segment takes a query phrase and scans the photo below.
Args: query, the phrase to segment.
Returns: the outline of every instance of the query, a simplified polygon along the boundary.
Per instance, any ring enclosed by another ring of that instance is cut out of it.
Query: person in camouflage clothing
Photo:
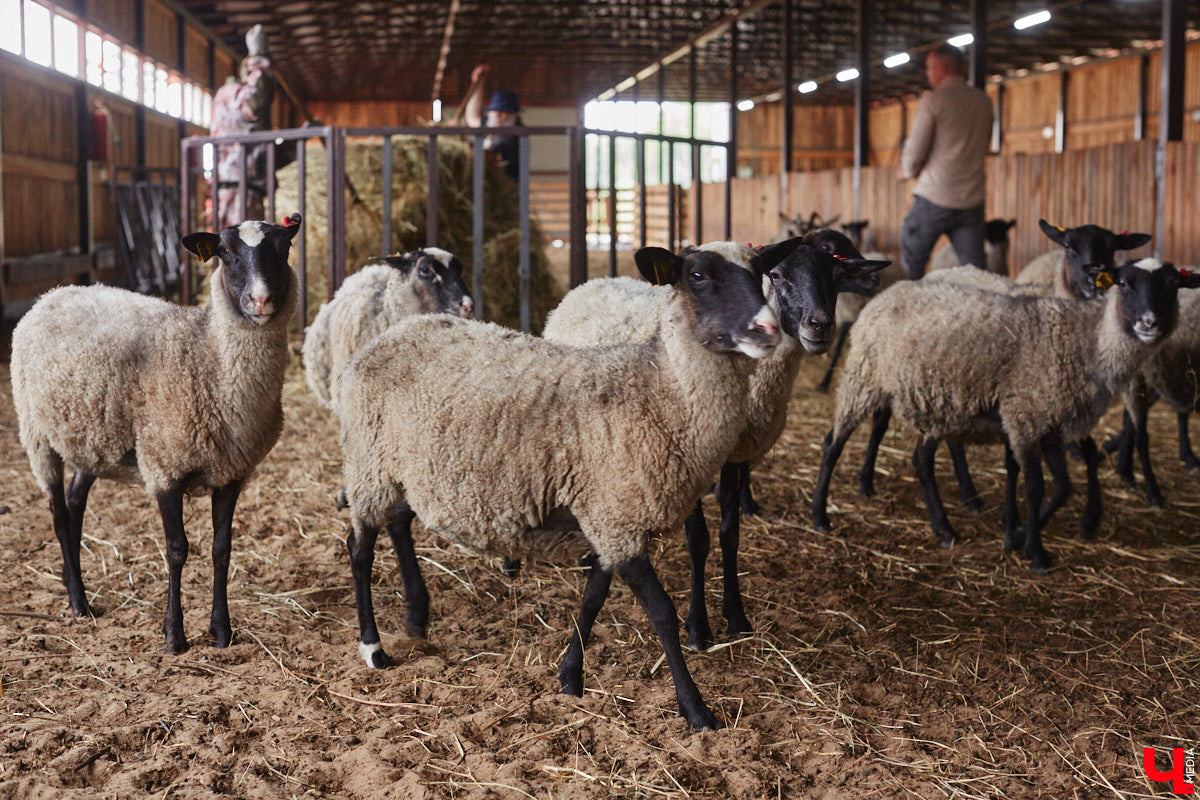
[[[231,76],[214,97],[210,135],[217,136],[244,134],[266,129],[270,126],[270,111],[275,92],[276,82],[271,62],[267,55],[267,37],[261,25],[255,25],[246,35],[248,54],[240,63],[238,80]],[[219,216],[214,225],[215,231],[236,225],[248,219],[263,219],[266,169],[265,150],[262,145],[250,147],[245,160],[247,176],[246,208],[242,209],[239,191],[242,166],[241,146],[237,145],[219,145],[217,152],[218,197]]]

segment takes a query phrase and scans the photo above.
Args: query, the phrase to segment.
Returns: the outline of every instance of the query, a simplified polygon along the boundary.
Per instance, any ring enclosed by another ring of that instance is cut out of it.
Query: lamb
[[[462,279],[462,263],[450,253],[434,246],[420,250],[387,256],[370,261],[360,270],[347,278],[330,302],[323,305],[305,333],[303,359],[308,386],[321,404],[333,411],[338,400],[331,392],[333,380],[357,350],[392,325],[411,315],[438,312],[470,317],[474,309],[474,303]]]
[[[674,680],[679,710],[692,728],[717,728],[720,724],[702,700],[683,660],[674,608],[647,556],[648,537],[675,529],[694,506],[745,425],[751,359],[767,355],[780,341],[778,321],[761,296],[761,277],[776,264],[755,258],[753,274],[711,252],[672,253],[660,248],[642,248],[634,256],[642,275],[674,286],[661,310],[660,336],[648,344],[602,348],[574,348],[485,323],[429,314],[404,320],[357,353],[340,376],[341,442],[353,530],[348,540],[360,626],[360,654],[370,667],[387,667],[372,607],[370,580],[376,537],[385,524],[398,550],[406,591],[406,622],[411,634],[424,636],[429,600],[412,552],[411,521],[418,515],[426,527],[470,548],[502,554],[544,553],[562,532],[579,531],[595,556],[577,623],[558,675],[564,693],[582,694],[582,653],[615,571],[631,586],[660,639]]]
[[[169,582],[163,628],[167,653],[187,650],[180,599],[180,577],[189,550],[183,518],[183,494],[204,489],[213,490],[213,602],[209,629],[216,647],[227,647],[232,637],[226,592],[234,508],[243,485],[274,445],[282,429],[281,390],[288,353],[288,324],[296,303],[296,279],[286,260],[301,223],[298,213],[279,225],[251,220],[217,233],[199,232],[184,236],[182,244],[204,261],[216,256],[220,263],[210,277],[211,297],[207,308],[182,307],[117,288],[98,286],[57,288],[43,295],[14,329],[10,372],[20,435],[38,485],[49,496],[54,528],[63,554],[63,579],[72,611],[77,617],[90,613],[79,569],[81,532],[89,489],[98,477],[141,483],[157,502],[165,532]],[[64,461],[75,469],[69,488],[63,493]]]
[[[870,292],[875,273],[889,263],[842,256],[841,252],[857,254],[845,235],[826,229],[809,233],[797,247],[798,239],[764,248],[759,257],[785,246],[796,249],[775,267],[766,286],[767,301],[778,317],[786,335],[781,346],[757,363],[750,384],[750,421],[721,470],[718,495],[722,516],[719,538],[723,556],[724,592],[723,611],[731,636],[753,631],[745,613],[738,580],[737,557],[740,523],[739,512],[758,513],[750,492],[749,470],[769,452],[784,428],[788,403],[803,354],[824,352],[832,341],[834,305],[843,291]],[[666,301],[661,289],[621,278],[593,280],[571,291],[548,318],[543,336],[552,341],[586,347],[649,342],[658,334],[660,309]],[[704,573],[710,539],[699,502],[685,524],[692,565],[691,603],[686,621],[689,647],[699,650],[711,646],[713,639],[704,596]],[[711,243],[700,249],[722,250],[728,260],[748,266],[755,256],[753,249],[732,243]]]
[[[1016,466],[1025,471],[1027,521],[1023,534],[1010,523],[1004,542],[1009,549],[1022,545],[1034,571],[1048,571],[1052,560],[1041,543],[1039,511],[1044,490],[1040,456],[1044,444],[1084,439],[1111,401],[1175,327],[1178,314],[1178,289],[1200,286],[1200,277],[1182,274],[1172,265],[1151,258],[1101,271],[1116,282],[1118,289],[1090,302],[1000,295],[946,282],[924,281],[895,285],[869,305],[854,330],[855,344],[846,374],[839,388],[834,424],[827,437],[812,506],[814,526],[827,530],[826,500],[831,473],[849,434],[866,415],[887,407],[920,436],[918,474],[930,513],[939,500],[927,466],[937,440],[1004,436]]]
[[[1119,451],[1116,468],[1119,475],[1133,485],[1132,451],[1136,449],[1142,466],[1147,502],[1159,508],[1165,504],[1152,467],[1150,456],[1147,426],[1148,409],[1161,397],[1176,411],[1180,460],[1192,471],[1200,470],[1200,463],[1191,447],[1188,428],[1189,414],[1200,409],[1200,380],[1196,377],[1200,367],[1200,292],[1184,292],[1180,298],[1179,324],[1176,331],[1147,363],[1140,374],[1124,392],[1125,411],[1122,431],[1103,445],[1105,452]]]
[[[1109,267],[1114,265],[1117,252],[1136,249],[1148,243],[1153,238],[1148,234],[1123,232],[1116,234],[1102,227],[1089,224],[1071,228],[1063,228],[1052,225],[1040,218],[1039,226],[1045,235],[1062,248],[1042,255],[1032,261],[1021,270],[1016,279],[1017,283],[1037,286],[1042,294],[1060,297],[1089,299],[1098,295],[1094,279],[1096,266]]]
[[[984,247],[985,265],[975,265],[988,272],[1003,276],[1008,276],[1009,231],[1016,225],[1016,220],[993,219],[986,222],[984,228]],[[947,245],[935,253],[930,263],[927,273],[948,269],[959,265],[959,260],[953,248]]]

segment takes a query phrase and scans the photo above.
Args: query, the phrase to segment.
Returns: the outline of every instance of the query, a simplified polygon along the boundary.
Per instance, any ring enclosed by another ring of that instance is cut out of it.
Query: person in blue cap
[[[481,64],[474,68],[471,78],[472,91],[466,102],[465,117],[467,124],[473,127],[499,127],[524,125],[519,114],[520,108],[517,96],[514,92],[504,89],[495,90],[487,107],[483,108],[486,79],[491,65]],[[519,137],[507,134],[490,136],[485,139],[485,148],[497,156],[506,174],[514,181],[519,180]]]

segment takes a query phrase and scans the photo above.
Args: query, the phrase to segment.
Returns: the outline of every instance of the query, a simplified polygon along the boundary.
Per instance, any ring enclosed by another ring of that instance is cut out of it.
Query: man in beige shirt
[[[993,117],[992,103],[987,94],[965,82],[966,60],[958,49],[943,43],[929,53],[926,60],[926,74],[931,90],[921,97],[916,110],[913,125],[901,155],[900,178],[917,178],[913,204],[903,223],[901,234],[902,266],[912,280],[922,277],[934,245],[941,234],[947,234],[960,264],[984,265],[983,238],[984,229],[985,159],[989,147]]]

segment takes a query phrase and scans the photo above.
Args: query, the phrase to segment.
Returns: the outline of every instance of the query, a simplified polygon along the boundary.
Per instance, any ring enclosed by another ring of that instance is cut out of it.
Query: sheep
[[[985,265],[974,265],[988,272],[1003,276],[1008,276],[1009,230],[1016,225],[1016,220],[993,219],[986,222],[984,228],[984,247]],[[952,246],[947,246],[940,249],[932,258],[927,274],[954,267],[961,264]]]
[[[1088,224],[1072,228],[1060,228],[1040,218],[1039,226],[1045,235],[1062,248],[1039,256],[1024,267],[1015,279],[1017,283],[1038,286],[1043,294],[1066,298],[1089,299],[1096,296],[1098,291],[1094,280],[1096,267],[1113,267],[1117,251],[1133,250],[1146,244],[1153,238],[1148,234],[1123,232],[1116,234],[1102,227]]]
[[[402,319],[414,314],[438,312],[470,317],[475,305],[462,279],[462,263],[449,252],[432,246],[420,250],[387,256],[370,261],[360,270],[347,278],[330,302],[323,305],[305,333],[303,356],[307,384],[322,405],[331,410],[335,408],[337,399],[331,392],[333,380],[354,353],[381,332]]]
[[[1123,431],[1104,444],[1106,454],[1119,449],[1116,471],[1129,484],[1133,485],[1132,451],[1136,449],[1142,466],[1147,500],[1152,506],[1161,507],[1165,502],[1154,474],[1150,458],[1147,425],[1148,410],[1160,398],[1166,401],[1176,413],[1180,459],[1190,471],[1200,470],[1200,463],[1192,449],[1188,429],[1189,414],[1200,409],[1200,381],[1196,378],[1200,366],[1200,293],[1188,291],[1180,296],[1179,327],[1157,353],[1148,360],[1141,373],[1124,391]]]
[[[186,651],[180,596],[180,577],[189,549],[182,515],[184,493],[212,489],[214,582],[210,630],[215,647],[227,647],[232,637],[226,593],[233,513],[241,489],[259,463],[273,447],[282,429],[281,390],[288,353],[288,323],[296,304],[296,279],[286,260],[301,223],[297,213],[279,226],[259,221],[247,221],[219,233],[197,232],[183,237],[182,244],[202,260],[220,260],[210,279],[210,302],[205,308],[186,308],[110,286],[64,287],[45,293],[17,325],[12,338],[11,375],[20,436],[39,487],[49,496],[54,528],[63,554],[63,577],[71,609],[77,617],[90,613],[79,569],[81,530],[89,490],[98,477],[140,483],[157,502],[165,532],[169,582],[163,628],[166,653]],[[64,461],[76,469],[68,490],[62,490]]]
[[[931,476],[931,445],[941,438],[1003,438],[1011,448],[1012,466],[1026,471],[1027,519],[1024,533],[1006,519],[1005,548],[1022,546],[1034,571],[1045,572],[1053,563],[1041,543],[1039,514],[1044,488],[1039,454],[1045,444],[1085,439],[1112,399],[1177,325],[1179,288],[1200,287],[1200,277],[1181,274],[1173,265],[1149,258],[1096,272],[1101,284],[1114,279],[1118,289],[1090,302],[1002,295],[945,282],[923,281],[895,285],[869,305],[853,331],[856,346],[839,389],[833,426],[825,439],[821,467],[811,506],[814,526],[826,531],[830,524],[825,509],[832,470],[849,434],[866,415],[887,407],[922,438],[914,462],[930,514],[940,502]]]
[[[751,379],[749,423],[721,470],[718,494],[722,517],[719,539],[723,556],[724,593],[723,610],[730,636],[753,631],[745,612],[738,581],[737,556],[741,512],[758,513],[750,491],[749,472],[775,444],[786,422],[787,405],[803,353],[823,353],[831,343],[834,306],[843,291],[870,292],[875,273],[889,263],[839,255],[848,252],[858,255],[845,235],[826,229],[809,233],[798,248],[796,240],[770,246],[797,248],[771,271],[766,296],[786,335],[774,353],[757,362]],[[593,280],[571,291],[548,318],[543,336],[552,341],[586,347],[649,342],[657,335],[663,294],[658,288],[620,278]],[[690,648],[701,650],[711,646],[713,639],[704,596],[704,574],[710,539],[699,502],[685,525],[692,566],[691,602],[685,625]],[[704,244],[701,249],[722,249],[729,260],[747,265],[755,255],[749,248],[731,243]]]
[[[437,315],[416,316],[393,327],[355,355],[338,379],[345,486],[353,522],[348,542],[360,627],[359,654],[371,668],[387,667],[371,603],[371,568],[378,531],[385,524],[398,550],[406,591],[406,623],[411,634],[424,636],[429,599],[412,553],[411,522],[417,515],[426,527],[470,548],[502,554],[542,553],[560,532],[580,531],[594,558],[576,627],[557,675],[564,693],[582,694],[582,653],[615,571],[631,586],[660,639],[674,680],[679,710],[692,728],[717,728],[720,724],[702,700],[682,658],[675,609],[647,557],[648,537],[677,528],[701,495],[745,424],[751,359],[767,355],[780,340],[778,321],[762,297],[761,277],[776,264],[760,256],[750,273],[713,252],[676,253],[652,246],[634,254],[641,275],[674,286],[661,310],[660,336],[648,344],[594,349],[565,346],[490,324]]]

